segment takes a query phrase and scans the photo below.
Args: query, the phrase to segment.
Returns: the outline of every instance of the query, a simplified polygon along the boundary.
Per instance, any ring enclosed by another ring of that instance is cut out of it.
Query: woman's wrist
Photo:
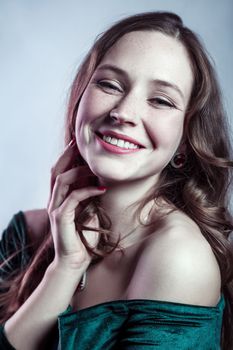
[[[88,262],[82,262],[84,263],[79,265],[65,260],[60,260],[54,259],[47,269],[46,273],[51,274],[59,274],[64,275],[64,278],[70,278],[77,283],[79,282],[83,274],[84,274],[88,267],[90,263]]]

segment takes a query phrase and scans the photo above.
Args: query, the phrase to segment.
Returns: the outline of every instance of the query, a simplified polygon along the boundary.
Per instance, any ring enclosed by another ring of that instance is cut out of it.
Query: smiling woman
[[[50,198],[46,209],[16,214],[4,232],[0,247],[2,284],[0,299],[0,349],[91,349],[95,350],[130,349],[220,349],[229,350],[233,348],[233,250],[229,238],[233,228],[232,218],[228,210],[228,191],[232,175],[231,147],[219,89],[213,68],[203,46],[194,33],[185,26],[176,14],[164,12],[148,12],[128,17],[115,24],[98,37],[79,69],[72,85],[66,120],[65,140],[66,148],[52,169]]]

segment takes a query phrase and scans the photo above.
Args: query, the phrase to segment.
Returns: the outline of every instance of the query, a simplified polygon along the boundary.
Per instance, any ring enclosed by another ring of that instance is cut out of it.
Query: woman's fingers
[[[75,215],[75,208],[77,208],[82,201],[90,197],[97,196],[103,194],[104,190],[98,190],[97,187],[90,187],[92,186],[72,191],[60,206],[51,212],[49,214],[54,242],[56,254],[60,260],[64,259],[69,260],[71,264],[75,263],[78,266],[84,255],[87,259],[87,252],[79,236],[76,231],[74,223]],[[90,238],[91,244],[95,243],[97,238],[93,234]],[[88,232],[86,238],[89,243]]]
[[[62,173],[66,170],[71,167],[71,166],[80,155],[79,151],[75,142],[67,146],[64,151],[58,159],[54,166],[52,167],[51,172],[50,192],[51,194],[55,183],[56,179],[57,176]]]
[[[72,144],[67,145],[63,152],[58,159],[56,163],[53,167],[53,174],[56,176],[61,173],[65,171],[70,164],[70,162],[74,160],[76,157],[80,156],[80,152],[79,151],[76,143],[72,143]]]
[[[69,144],[65,149],[64,151],[58,159],[54,166],[53,166],[51,170],[50,189],[50,194],[47,206],[47,210],[49,208],[53,192],[53,191],[57,177],[59,176],[69,169],[73,168],[78,162],[78,157],[82,158],[81,157],[80,153],[77,146],[76,142],[74,141],[75,142]],[[98,184],[97,180],[94,180],[93,177],[89,184],[88,182],[87,184],[92,185],[96,185]],[[89,167],[86,165],[86,170],[88,167],[88,171],[93,175],[94,175],[91,171]],[[85,186],[85,181],[81,180],[81,184],[83,183]],[[81,176],[83,176],[82,173]],[[78,166],[81,167],[83,166]]]
[[[75,209],[79,204],[82,201],[90,197],[91,197],[103,194],[104,190],[100,190],[96,187],[90,186],[88,187],[72,191],[69,195],[60,206],[60,207],[55,210],[56,211],[56,215],[59,219],[59,222],[62,223],[63,221],[67,223],[71,223],[73,224],[75,218],[74,217]]]
[[[69,191],[71,183],[72,184],[74,189],[74,183],[76,182],[77,183],[76,188],[78,188],[82,186],[85,182],[91,184],[91,178],[93,183],[93,178],[95,178],[95,176],[91,171],[88,166],[79,166],[79,167],[71,169],[62,174],[59,174],[56,178],[56,180],[53,189],[49,206],[49,210],[52,211],[58,207],[59,207],[66,197]]]

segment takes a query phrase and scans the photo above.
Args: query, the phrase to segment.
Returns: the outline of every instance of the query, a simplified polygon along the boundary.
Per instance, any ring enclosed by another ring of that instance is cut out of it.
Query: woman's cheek
[[[88,115],[91,120],[92,120],[98,117],[105,116],[112,109],[110,108],[114,108],[114,100],[111,96],[107,96],[104,94],[100,92],[89,92],[85,97],[82,104],[82,108],[86,115]]]
[[[168,123],[164,124],[162,122],[152,126],[152,133],[154,141],[154,142],[157,146],[158,147],[163,147],[165,148],[170,147],[174,148],[178,147],[180,141],[182,136],[183,126],[176,123]]]

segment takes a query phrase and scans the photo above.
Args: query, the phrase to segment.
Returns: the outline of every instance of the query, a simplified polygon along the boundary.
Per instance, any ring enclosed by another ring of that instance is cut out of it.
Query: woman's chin
[[[119,172],[114,171],[114,169],[102,169],[104,168],[99,169],[99,167],[91,167],[91,171],[102,181],[110,183],[115,183],[120,181],[120,182],[129,180],[130,177],[124,172],[117,171]]]
[[[126,182],[129,180],[124,176],[117,176],[116,174],[112,175],[113,174],[100,173],[102,174],[98,173],[100,174],[96,175],[98,178],[100,183],[103,184],[115,184],[119,182],[120,183]]]

